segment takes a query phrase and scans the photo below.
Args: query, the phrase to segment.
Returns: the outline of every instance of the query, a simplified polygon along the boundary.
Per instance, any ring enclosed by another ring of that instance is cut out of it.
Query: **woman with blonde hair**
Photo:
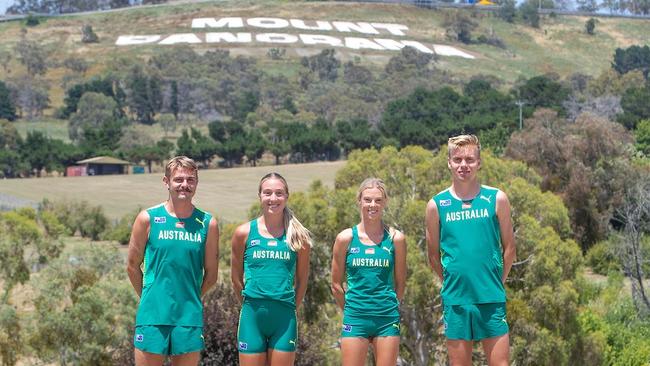
[[[365,366],[369,344],[373,345],[376,366],[392,366],[396,364],[399,351],[400,329],[399,304],[404,295],[406,274],[406,241],[402,233],[386,225],[383,220],[383,213],[388,201],[388,196],[384,182],[376,178],[368,178],[362,182],[357,194],[357,201],[360,210],[361,222],[355,226],[344,230],[337,235],[333,249],[332,272],[332,292],[344,315],[341,337],[342,366]],[[346,285],[344,287],[344,273]]]
[[[312,242],[309,231],[300,223],[287,206],[289,191],[286,180],[279,173],[269,173],[261,179],[258,190],[262,214],[257,218],[238,227],[232,238],[231,274],[235,293],[242,303],[238,333],[238,345],[240,366],[285,366],[294,364],[297,339],[297,328],[296,311],[300,306],[306,291],[309,272],[309,258]]]

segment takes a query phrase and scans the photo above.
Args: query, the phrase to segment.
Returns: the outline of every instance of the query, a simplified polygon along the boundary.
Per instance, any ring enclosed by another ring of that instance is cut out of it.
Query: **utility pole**
[[[523,126],[522,109],[524,104],[525,106],[526,102],[522,100],[518,100],[514,102],[516,103],[515,104],[519,106],[519,130],[522,130]]]

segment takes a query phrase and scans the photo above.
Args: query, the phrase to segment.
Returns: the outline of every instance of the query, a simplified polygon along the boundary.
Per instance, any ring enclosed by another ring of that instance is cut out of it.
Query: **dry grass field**
[[[145,208],[163,201],[167,198],[165,188],[162,182],[162,174],[121,175],[84,177],[14,179],[0,180],[0,193],[36,203],[45,198],[52,199],[85,200],[95,205],[101,205],[110,219],[116,219],[141,207]],[[332,187],[336,173],[345,163],[344,161],[305,164],[202,170],[199,174],[200,181],[195,201],[198,206],[214,214],[223,220],[234,222],[246,219],[246,212],[256,200],[259,179],[268,172],[275,171],[283,175],[289,183],[291,192],[305,191],[314,180],[320,180],[326,185]]]

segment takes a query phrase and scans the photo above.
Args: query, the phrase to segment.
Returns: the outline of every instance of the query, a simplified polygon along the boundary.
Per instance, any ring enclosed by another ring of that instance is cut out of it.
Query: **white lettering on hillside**
[[[242,44],[253,43],[283,44],[287,45],[300,43],[311,46],[343,47],[355,50],[398,51],[407,46],[412,47],[424,53],[460,57],[470,59],[475,59],[473,55],[452,46],[435,44],[427,45],[417,41],[409,40],[397,40],[386,38],[337,37],[329,35],[319,34],[260,33],[240,32],[235,33],[227,32],[208,32],[204,33],[186,33],[162,35],[120,35],[115,44],[121,46],[152,44],[157,44],[161,45],[215,43]],[[372,35],[384,33],[402,37],[409,28],[405,25],[389,23],[336,21],[311,20],[307,22],[300,19],[286,19],[270,17],[243,18],[239,17],[226,17],[222,18],[193,18],[192,23],[192,28],[237,28],[252,27],[266,29],[292,28],[311,31],[332,31],[344,33],[358,33]]]

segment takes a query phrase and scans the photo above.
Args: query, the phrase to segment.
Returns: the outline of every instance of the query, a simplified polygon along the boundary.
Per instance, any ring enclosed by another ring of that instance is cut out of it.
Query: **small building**
[[[69,167],[67,168],[68,176],[99,175],[128,174],[128,167],[132,165],[130,162],[107,156],[100,156],[78,161],[77,162],[78,166]]]

